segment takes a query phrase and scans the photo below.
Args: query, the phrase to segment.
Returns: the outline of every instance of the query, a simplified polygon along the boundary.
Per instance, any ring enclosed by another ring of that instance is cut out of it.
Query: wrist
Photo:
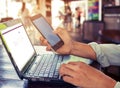
[[[117,82],[113,79],[109,77],[108,76],[108,80],[105,80],[104,84],[105,82],[105,84],[103,88],[115,88],[115,86]]]
[[[73,40],[72,39],[71,44],[72,42],[69,54],[74,55],[74,54],[76,51],[77,42]]]
[[[79,42],[76,41],[72,41],[72,42],[69,54],[78,56],[86,58],[90,58],[96,60],[96,54],[94,50],[92,49],[90,45]]]
[[[114,80],[112,80],[111,84],[111,88],[114,88],[117,82]],[[109,86],[109,88],[110,88],[110,87]]]

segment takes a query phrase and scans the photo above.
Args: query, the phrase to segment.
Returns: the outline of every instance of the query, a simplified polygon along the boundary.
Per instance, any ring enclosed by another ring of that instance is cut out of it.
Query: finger
[[[45,41],[41,41],[41,45],[43,45],[47,46],[47,40],[43,40]]]
[[[78,86],[78,84],[81,82],[77,82],[79,81],[75,79],[77,78],[73,78],[68,76],[64,76],[63,79],[64,81],[73,85]]]
[[[42,43],[45,39],[43,36],[40,36],[40,40]]]
[[[69,76],[63,76],[62,80],[63,79],[66,83],[67,82],[71,84],[73,84],[73,78]]]
[[[73,70],[71,71],[76,71],[80,70],[79,66],[75,64],[74,65],[72,64],[67,64],[64,66],[68,69]]]
[[[48,41],[46,39],[42,42],[47,45],[48,45]]]
[[[62,30],[64,29],[59,27],[57,29],[53,31],[56,35],[57,34]]]
[[[44,39],[41,35],[40,37],[40,41],[43,41]]]
[[[70,62],[67,64],[75,65],[82,69],[85,67],[88,67],[89,65],[83,62],[79,61],[75,62]]]
[[[40,40],[41,44],[46,45],[47,44],[47,40],[45,38],[41,37],[40,36]]]
[[[59,70],[60,75],[63,76],[68,75],[66,76],[74,77],[75,74],[76,76],[76,72],[75,72],[72,70],[66,67],[65,64],[61,66]]]
[[[74,70],[75,71],[81,73],[86,73],[87,75],[88,72],[92,74],[93,74],[93,71],[92,70],[96,69],[87,64],[83,62],[69,62],[71,63],[67,63],[73,65],[71,68],[72,70],[72,67],[75,69]],[[76,66],[76,68],[75,68],[73,67],[75,66]],[[84,70],[85,69],[87,70]]]
[[[51,46],[47,46],[46,49],[47,51],[51,51]]]
[[[77,63],[79,62],[68,62],[68,64],[75,65],[79,64]]]
[[[59,27],[59,29],[58,27],[55,31],[54,29],[54,33],[61,37],[61,39],[65,39],[62,37],[64,33],[62,32],[66,31],[64,29]]]
[[[86,63],[79,61],[75,61],[77,62],[68,62],[68,64],[81,66],[85,64]]]

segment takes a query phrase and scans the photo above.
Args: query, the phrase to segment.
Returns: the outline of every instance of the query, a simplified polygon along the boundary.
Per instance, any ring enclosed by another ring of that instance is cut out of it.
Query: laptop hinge
[[[37,54],[35,52],[34,54],[31,58],[26,64],[23,68],[22,71],[23,75],[24,74],[28,71],[29,71],[29,70],[36,58]]]

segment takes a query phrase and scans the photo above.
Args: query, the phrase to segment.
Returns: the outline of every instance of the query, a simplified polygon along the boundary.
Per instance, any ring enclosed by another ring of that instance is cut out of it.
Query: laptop
[[[0,30],[4,29],[13,25],[21,21],[20,19],[13,19],[15,20],[11,20],[3,22],[0,23]],[[0,40],[0,45],[1,43],[1,38]]]
[[[91,62],[91,60],[87,60],[87,59],[71,55],[62,55],[56,54],[52,52],[50,53],[51,52],[42,53],[43,50],[40,50],[41,48],[38,49],[38,45],[36,48],[39,50],[36,52],[35,48],[32,44],[28,35],[21,21],[20,21],[18,22],[17,22],[13,25],[7,27],[0,30],[0,36],[2,40],[2,42],[7,52],[14,67],[20,79],[26,79],[30,81],[50,82],[59,83],[65,83],[61,78],[58,71],[60,66],[62,63],[66,63],[72,61],[82,61],[88,64],[92,63]],[[44,49],[46,48],[43,45]],[[42,47],[41,45],[40,47]]]

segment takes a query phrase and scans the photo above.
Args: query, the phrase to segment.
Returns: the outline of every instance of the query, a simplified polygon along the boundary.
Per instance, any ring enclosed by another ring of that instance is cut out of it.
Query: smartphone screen
[[[35,26],[47,40],[49,44],[53,47],[54,50],[58,49],[62,44],[63,46],[63,41],[61,40],[59,36],[53,33],[53,29],[45,19],[45,18],[41,16],[37,18],[32,21]]]

